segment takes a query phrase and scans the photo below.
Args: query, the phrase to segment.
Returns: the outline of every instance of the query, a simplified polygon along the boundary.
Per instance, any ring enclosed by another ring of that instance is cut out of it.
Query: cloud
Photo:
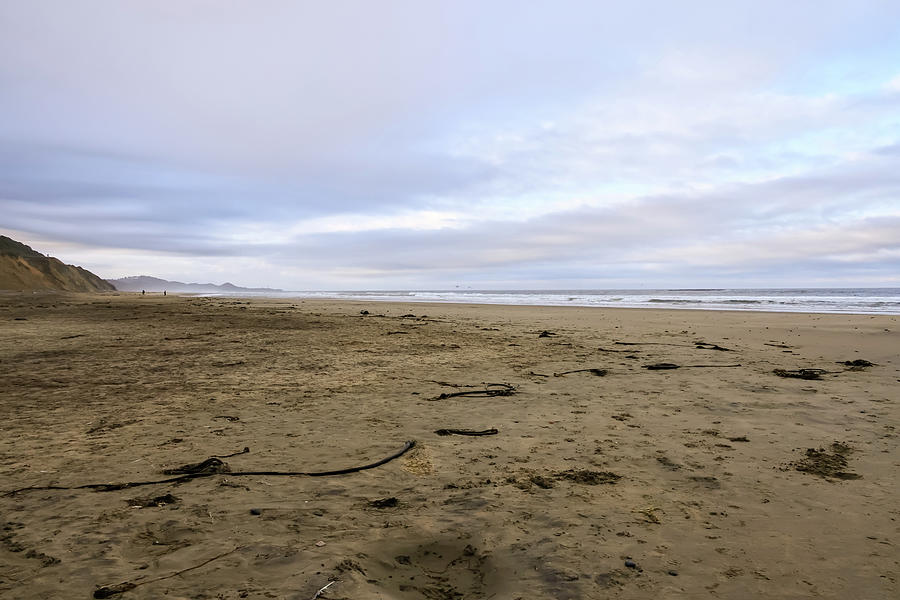
[[[178,164],[61,148],[0,143],[0,200],[5,210],[5,224],[11,228],[40,231],[40,223],[66,239],[115,246],[126,244],[134,248],[184,250],[181,240],[217,230],[248,229],[251,223],[259,221],[274,225],[306,219],[320,219],[345,211],[403,209],[422,196],[452,193],[487,178],[490,170],[472,160],[421,156],[382,165],[383,159],[359,162],[351,157],[339,164],[305,165],[306,172],[295,173],[289,178],[240,177],[223,172],[192,170]]]
[[[438,286],[471,279],[512,280],[526,276],[552,282],[559,278],[637,282],[647,276],[675,283],[685,272],[708,281],[718,276],[740,280],[740,272],[765,272],[781,281],[800,271],[826,281],[830,272],[846,277],[849,265],[884,278],[900,266],[900,213],[893,202],[872,205],[872,211],[860,211],[861,198],[895,198],[900,191],[900,177],[892,166],[874,158],[874,163],[852,164],[810,176],[788,178],[700,193],[644,197],[620,207],[587,207],[550,214],[519,222],[499,221],[468,223],[458,227],[413,228],[399,223],[396,229],[381,227],[296,232],[295,238],[278,242],[278,266],[349,274],[364,287],[377,287],[383,281],[425,281]],[[254,256],[254,248],[246,245],[237,254]],[[259,254],[272,254],[272,248],[263,248]],[[839,196],[823,202],[820,195]]]
[[[811,281],[876,281],[898,265],[892,235],[898,195],[897,57],[900,13],[897,3],[653,2],[615,5],[587,2],[524,5],[510,2],[437,4],[406,2],[300,4],[275,0],[252,6],[242,2],[85,2],[6,3],[0,11],[0,224],[121,276],[150,265],[169,278],[202,279],[210,271],[249,285],[292,287],[440,286],[466,280],[505,285],[596,285],[605,281],[671,281],[682,286],[713,277],[781,281],[792,273]]]

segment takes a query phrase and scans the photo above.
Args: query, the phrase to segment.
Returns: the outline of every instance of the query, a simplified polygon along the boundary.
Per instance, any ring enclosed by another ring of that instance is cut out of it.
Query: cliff
[[[18,290],[22,291],[53,290],[83,292],[114,291],[116,287],[82,267],[65,264],[56,258],[44,255],[21,243],[5,236],[0,236],[0,290]]]

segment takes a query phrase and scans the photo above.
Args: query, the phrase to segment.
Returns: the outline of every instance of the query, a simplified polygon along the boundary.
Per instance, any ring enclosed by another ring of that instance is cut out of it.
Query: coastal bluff
[[[80,292],[115,291],[114,286],[93,273],[79,266],[68,265],[56,258],[42,254],[22,243],[5,236],[0,236],[0,290],[28,291],[49,290]]]

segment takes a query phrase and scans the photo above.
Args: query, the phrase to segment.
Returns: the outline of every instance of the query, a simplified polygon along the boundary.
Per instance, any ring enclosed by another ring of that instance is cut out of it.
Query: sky
[[[574,289],[692,287],[900,287],[900,1],[530,1],[347,1],[111,0],[0,0],[0,233],[107,278],[146,274],[167,279],[301,290],[472,289]]]

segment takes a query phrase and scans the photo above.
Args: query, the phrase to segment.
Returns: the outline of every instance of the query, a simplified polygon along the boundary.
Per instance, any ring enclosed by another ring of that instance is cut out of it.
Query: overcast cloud
[[[34,1],[0,3],[0,232],[109,278],[139,274],[290,289],[506,288],[900,286],[900,4],[894,1],[796,2],[411,2]]]

